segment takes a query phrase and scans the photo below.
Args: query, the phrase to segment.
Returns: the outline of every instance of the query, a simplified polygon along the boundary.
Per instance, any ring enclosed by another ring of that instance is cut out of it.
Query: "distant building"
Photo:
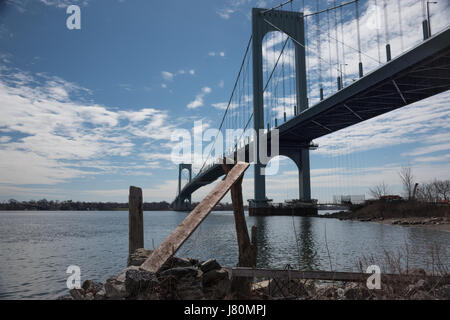
[[[334,195],[333,198],[333,203],[336,204],[342,204],[349,203],[356,204],[360,204],[365,202],[365,195]]]

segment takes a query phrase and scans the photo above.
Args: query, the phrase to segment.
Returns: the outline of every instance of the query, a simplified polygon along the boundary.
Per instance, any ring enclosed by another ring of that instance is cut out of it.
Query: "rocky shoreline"
[[[128,266],[118,275],[110,277],[105,283],[86,280],[79,289],[71,289],[68,295],[62,296],[58,300],[224,300],[230,300],[235,298],[231,291],[231,278],[229,272],[213,259],[202,262],[195,259],[172,257],[156,274],[138,268],[153,251],[139,248],[128,260]],[[266,280],[253,283],[250,299],[261,300],[276,299],[319,300],[364,300],[383,299],[446,300],[450,299],[450,284],[441,284],[427,280],[425,271],[419,269],[410,271],[415,277],[411,283],[383,283],[382,290],[368,290],[365,283],[326,281],[300,280],[296,279],[288,280]]]
[[[435,230],[446,231],[450,231],[450,217],[414,217],[392,218],[387,218],[376,216],[356,216],[348,212],[342,211],[337,213],[322,215],[321,218],[335,218],[341,220],[345,220],[365,222],[373,222],[385,224],[407,226],[423,227]]]

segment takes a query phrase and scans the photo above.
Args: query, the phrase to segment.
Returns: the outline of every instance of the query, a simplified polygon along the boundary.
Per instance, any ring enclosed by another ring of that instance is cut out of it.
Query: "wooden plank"
[[[129,191],[129,255],[131,255],[136,249],[144,247],[144,238],[143,215],[143,200],[142,189],[134,186],[130,186]]]
[[[232,277],[248,277],[265,278],[288,279],[306,279],[321,280],[340,281],[363,282],[367,281],[367,278],[372,274],[368,273],[344,272],[322,271],[312,271],[290,270],[260,269],[246,268],[236,267],[238,268],[225,268],[230,272]],[[417,279],[427,279],[434,280],[442,284],[450,284],[450,276],[428,276],[409,274],[400,275],[398,274],[385,274],[381,274],[381,279],[387,279],[395,281],[409,281]]]
[[[238,162],[231,170],[223,180],[217,184],[214,188],[196,207],[171,234],[164,241],[141,266],[141,268],[151,272],[158,272],[161,267],[170,257],[174,255],[181,246],[189,237],[230,189],[232,185],[242,177],[245,171],[249,167],[249,163]]]

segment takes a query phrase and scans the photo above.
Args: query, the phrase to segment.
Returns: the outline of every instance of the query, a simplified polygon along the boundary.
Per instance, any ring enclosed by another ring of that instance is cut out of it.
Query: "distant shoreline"
[[[439,205],[432,203],[426,203],[414,201],[386,202],[387,201],[376,201],[363,205],[355,206],[349,211],[342,211],[330,214],[321,215],[320,218],[336,218],[340,220],[345,220],[365,222],[374,222],[384,224],[418,227],[442,231],[450,231],[450,206],[446,205]]]

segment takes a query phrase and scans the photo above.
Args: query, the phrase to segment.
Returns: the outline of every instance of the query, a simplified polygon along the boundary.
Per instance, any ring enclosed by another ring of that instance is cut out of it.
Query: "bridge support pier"
[[[252,11],[252,44],[253,66],[253,110],[254,128],[257,133],[264,128],[264,98],[263,65],[262,46],[263,40],[266,34],[273,31],[281,31],[288,35],[293,41],[295,49],[296,98],[296,107],[293,114],[297,115],[308,108],[306,72],[304,21],[303,13],[299,12],[272,10],[254,8]],[[293,156],[294,160],[300,168],[300,198],[309,201],[311,197],[310,192],[309,149],[299,149]],[[265,165],[260,162],[259,152],[260,152],[258,135],[255,140],[257,144],[257,160],[254,166],[254,195],[253,206],[258,207],[263,207],[267,205],[265,182],[265,177],[261,171]]]
[[[179,164],[178,185],[178,196],[181,192],[181,180],[182,171],[186,169],[189,173],[189,182],[191,182],[192,178],[192,164],[187,164],[181,163],[183,164]],[[184,200],[186,200],[181,197],[178,197],[178,200],[174,209],[182,211],[183,210],[190,210],[191,203],[191,194],[187,199],[189,204],[189,208],[185,208]]]
[[[310,172],[310,168],[309,149],[303,148],[304,149],[281,151],[282,155],[288,157],[295,162],[298,169],[299,175],[298,174],[299,182],[299,200],[308,202],[311,201],[311,195]]]

